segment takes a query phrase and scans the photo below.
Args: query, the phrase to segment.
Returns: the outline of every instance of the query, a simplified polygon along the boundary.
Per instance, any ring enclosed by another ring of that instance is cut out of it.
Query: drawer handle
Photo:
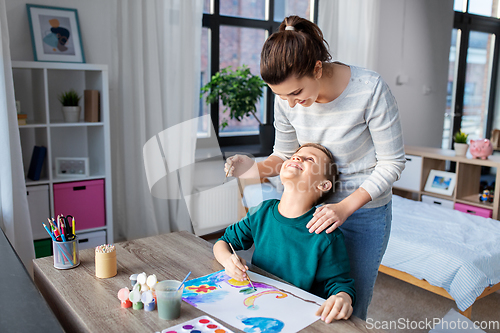
[[[80,239],[79,238],[78,243],[85,243],[89,241],[89,239],[87,238],[85,239]]]
[[[467,209],[467,213],[476,214],[476,212],[471,210]]]
[[[407,157],[406,156],[406,160],[410,162],[412,161],[412,159]]]
[[[441,205],[442,203],[441,202],[433,201],[434,205],[435,204]]]
[[[73,190],[76,191],[81,190],[85,190],[86,188],[86,186],[76,186],[78,187],[73,187]]]

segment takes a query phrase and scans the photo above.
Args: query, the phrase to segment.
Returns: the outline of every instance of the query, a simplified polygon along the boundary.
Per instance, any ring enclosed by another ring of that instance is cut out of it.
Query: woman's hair
[[[315,65],[318,60],[324,62],[330,61],[332,58],[328,50],[328,43],[324,40],[323,35],[320,29],[317,25],[310,21],[297,16],[288,16],[281,24],[278,32],[272,34],[266,41],[261,52],[261,60],[260,69],[261,75],[264,81],[269,84],[280,84],[293,74],[299,79],[305,76],[313,76]]]

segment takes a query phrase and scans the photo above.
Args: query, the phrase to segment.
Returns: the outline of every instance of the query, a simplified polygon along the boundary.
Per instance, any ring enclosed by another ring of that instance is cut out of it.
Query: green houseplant
[[[206,100],[206,104],[216,103],[221,100],[224,107],[223,113],[229,112],[229,118],[240,121],[245,117],[252,116],[258,121],[259,125],[263,125],[256,113],[256,104],[263,95],[263,87],[267,84],[258,76],[252,75],[248,66],[244,65],[233,71],[231,66],[222,69],[214,75],[208,83],[201,88],[201,96],[207,93]],[[228,119],[224,117],[220,126],[223,129],[228,126]]]
[[[465,156],[467,152],[469,146],[467,143],[468,134],[465,133],[460,130],[460,131],[456,132],[453,138],[455,143],[454,145],[455,151],[455,155],[458,156]]]
[[[222,102],[224,108],[223,113],[229,112],[229,118],[241,121],[244,117],[253,116],[259,124],[259,136],[262,153],[270,153],[274,142],[274,128],[272,124],[262,124],[257,114],[256,104],[263,95],[263,89],[266,85],[264,81],[258,76],[252,75],[248,66],[244,65],[233,71],[229,66],[212,76],[211,80],[201,89],[201,96],[207,93],[206,102],[208,104]],[[223,118],[220,127],[223,129],[228,126],[228,118]]]
[[[62,105],[62,109],[64,117],[65,122],[78,122],[80,117],[81,107],[79,106],[79,102],[81,98],[74,89],[70,89],[70,90],[62,93],[58,95],[58,99]]]

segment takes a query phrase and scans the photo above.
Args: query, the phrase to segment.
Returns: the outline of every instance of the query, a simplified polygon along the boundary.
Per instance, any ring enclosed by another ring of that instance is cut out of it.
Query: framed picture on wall
[[[34,58],[35,61],[69,62],[84,63],[85,61],[79,25],[77,10],[73,9],[26,4],[30,26]]]
[[[455,187],[456,181],[456,174],[449,172],[437,170],[430,170],[430,172],[425,185],[424,191],[429,192],[451,196],[452,196]]]

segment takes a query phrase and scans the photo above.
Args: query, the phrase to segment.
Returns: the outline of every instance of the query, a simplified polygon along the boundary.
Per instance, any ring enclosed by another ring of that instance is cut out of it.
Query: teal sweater
[[[330,234],[323,232],[319,234],[310,233],[306,227],[313,215],[315,208],[313,208],[303,215],[296,218],[287,218],[281,215],[278,210],[279,200],[268,200],[256,207],[251,208],[245,218],[227,228],[224,235],[219,239],[232,244],[236,251],[249,249],[255,242],[255,249],[252,259],[253,264],[303,289],[323,298],[327,298],[342,291],[351,295],[354,306],[355,296],[354,281],[349,275],[350,267],[343,234],[338,228]]]

